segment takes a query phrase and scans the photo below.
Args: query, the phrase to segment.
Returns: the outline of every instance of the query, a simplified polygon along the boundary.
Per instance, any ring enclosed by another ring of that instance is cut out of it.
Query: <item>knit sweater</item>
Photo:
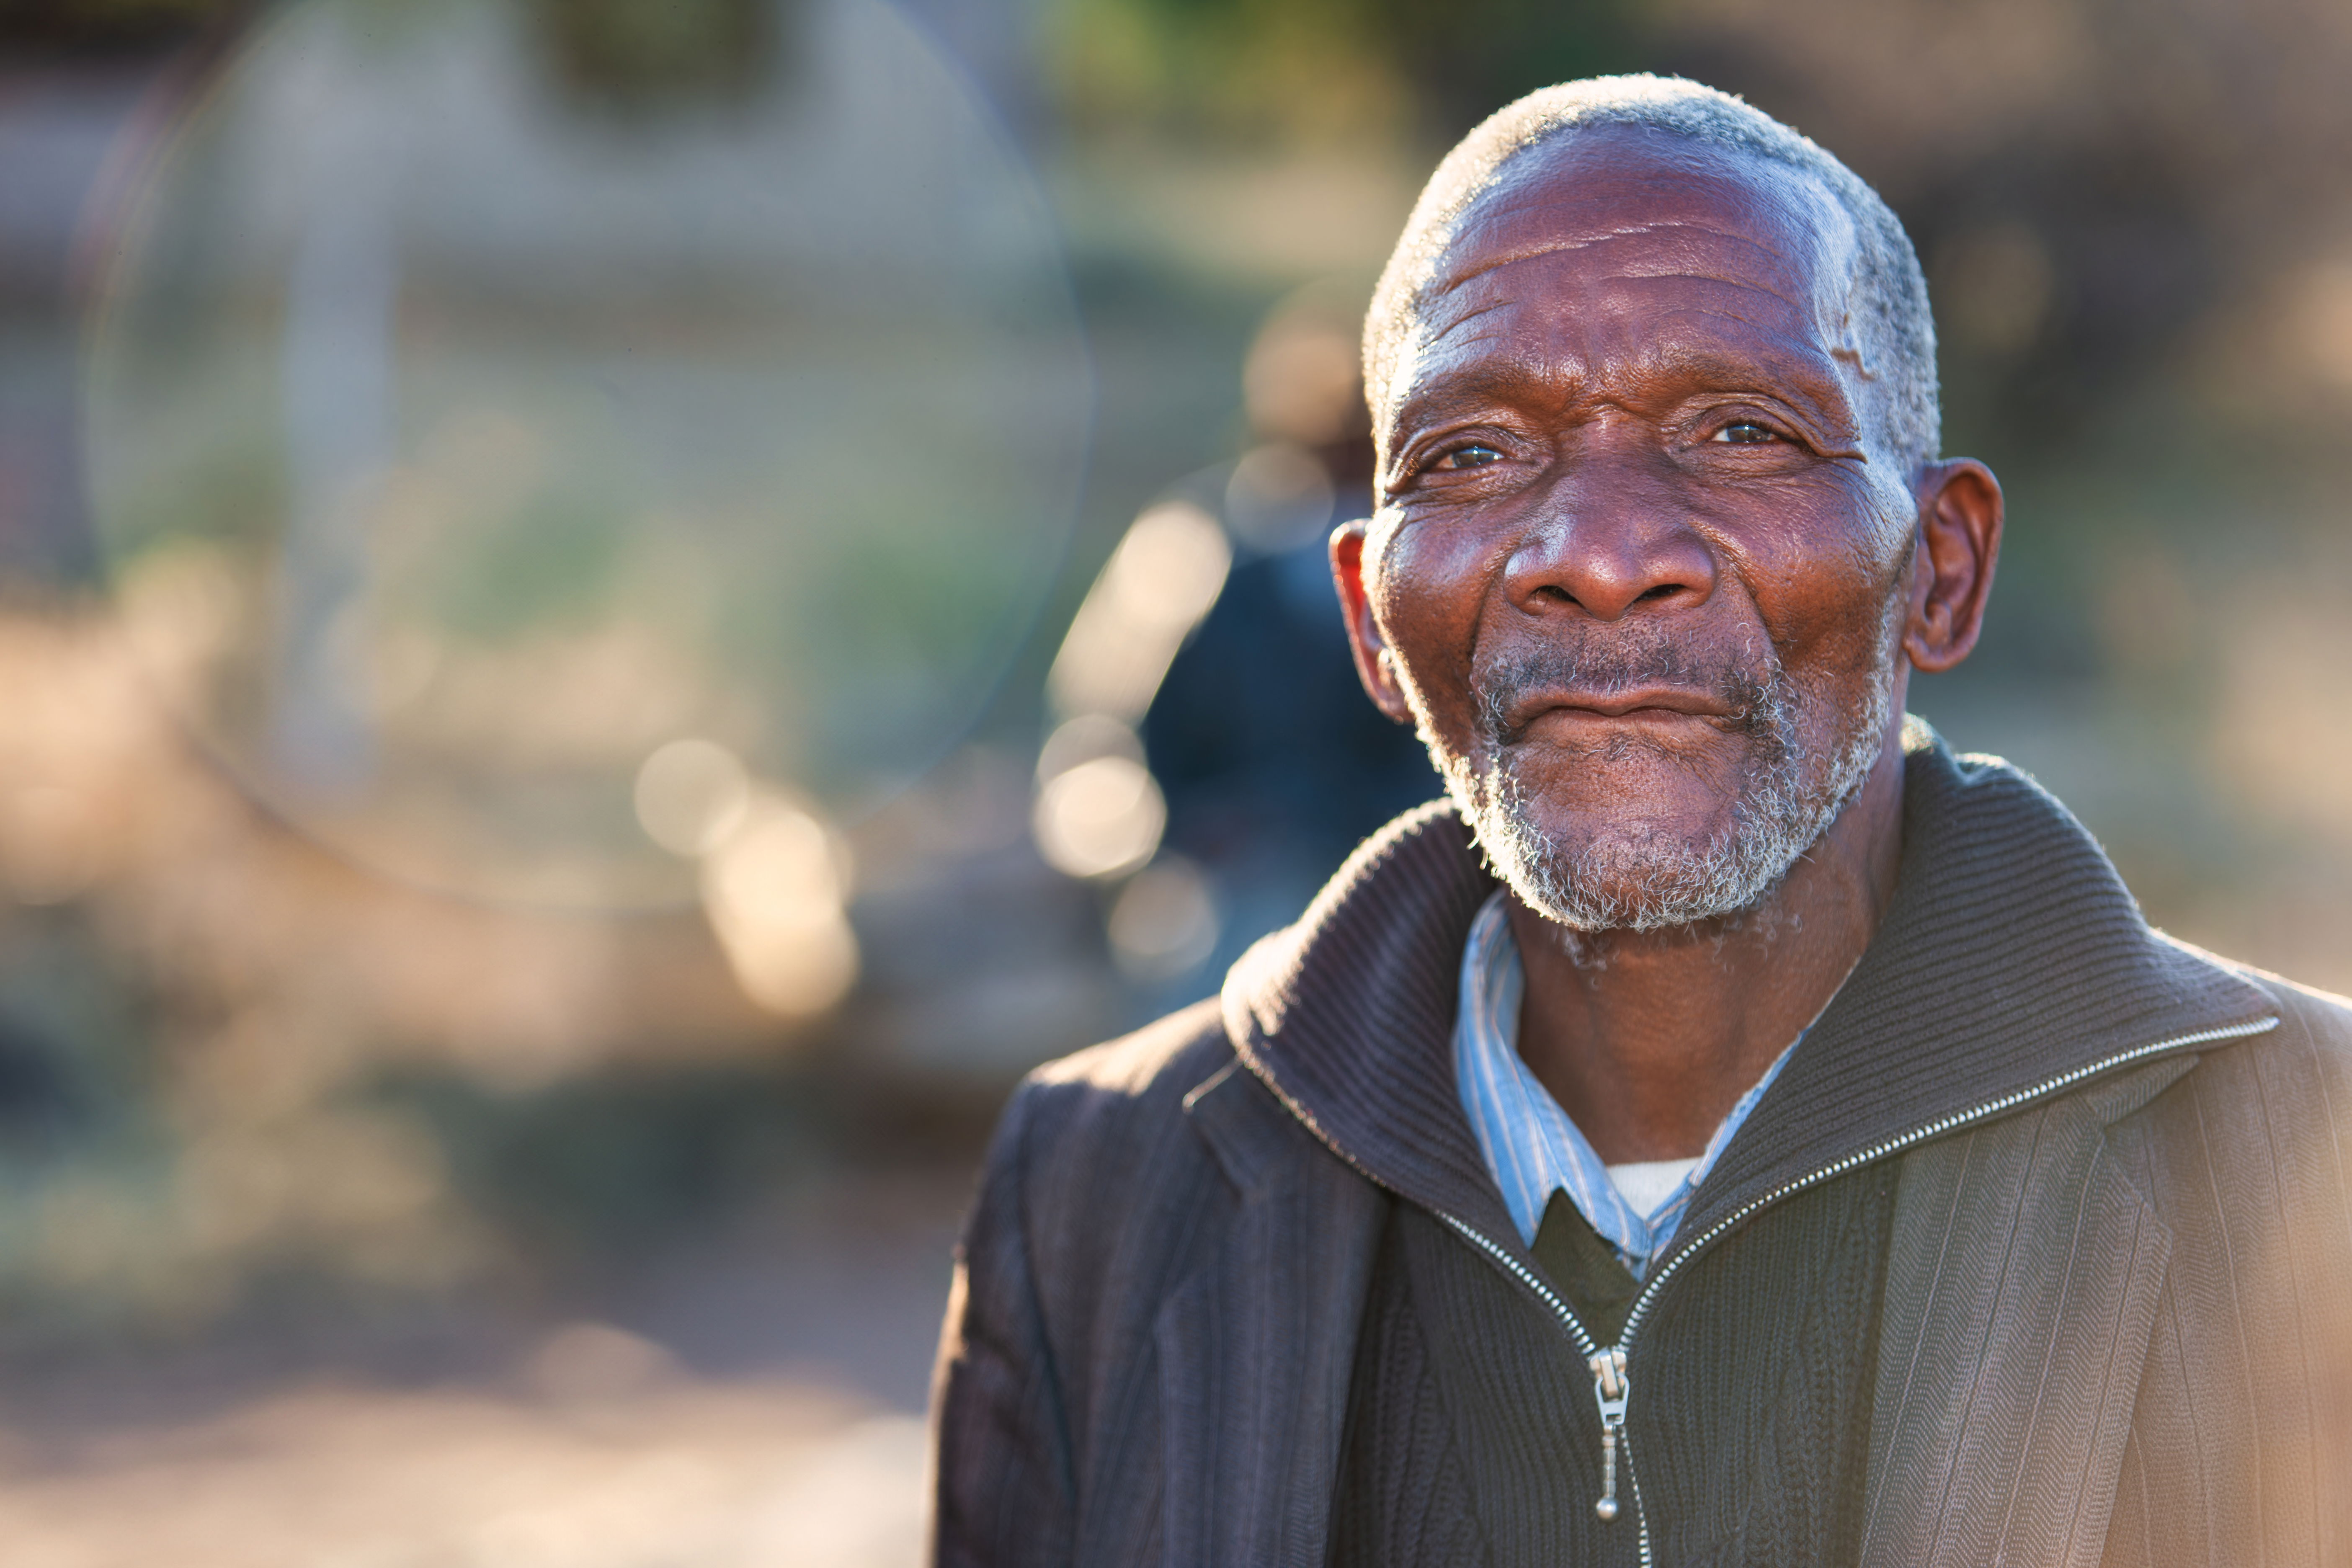
[[[1889,1167],[1865,1168],[1812,1188],[1701,1259],[1645,1333],[1640,1485],[1660,1563],[1806,1565],[1852,1563],[1858,1542],[1879,1291],[1894,1192]],[[1593,1510],[1601,1465],[1590,1371],[1558,1323],[1425,1211],[1393,1204],[1372,1275],[1333,1511],[1333,1568],[1525,1568],[1639,1563],[1639,1534],[1630,1506],[1605,1522]],[[1629,1298],[1607,1275],[1631,1279],[1570,1205],[1554,1200],[1534,1250],[1550,1281],[1607,1343]]]

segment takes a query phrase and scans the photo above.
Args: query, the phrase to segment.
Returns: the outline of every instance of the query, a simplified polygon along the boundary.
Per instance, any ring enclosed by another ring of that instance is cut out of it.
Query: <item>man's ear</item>
[[[1962,458],[1931,463],[1923,469],[1916,491],[1918,500],[1918,547],[1915,557],[1908,617],[1903,646],[1913,668],[1934,674],[1952,668],[1967,657],[1977,642],[1993,578],[2002,532],[2003,503],[2000,484],[1988,467],[1973,459]]]
[[[1410,722],[1411,710],[1394,669],[1393,658],[1381,635],[1373,614],[1365,576],[1365,550],[1370,524],[1369,520],[1357,520],[1339,526],[1328,542],[1331,564],[1360,679],[1374,702],[1393,722]]]

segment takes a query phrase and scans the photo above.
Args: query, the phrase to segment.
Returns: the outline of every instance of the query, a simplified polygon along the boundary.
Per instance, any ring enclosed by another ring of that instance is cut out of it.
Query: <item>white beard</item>
[[[1800,735],[1795,689],[1776,659],[1747,723],[1757,751],[1749,781],[1734,803],[1730,826],[1712,843],[1689,844],[1639,826],[1574,847],[1558,843],[1537,825],[1513,750],[1491,734],[1475,756],[1440,761],[1450,794],[1498,876],[1528,908],[1574,932],[1651,931],[1740,914],[1759,906],[1859,793],[1881,755],[1891,715],[1895,647],[1891,626],[1882,637],[1867,699],[1824,752],[1807,752]]]

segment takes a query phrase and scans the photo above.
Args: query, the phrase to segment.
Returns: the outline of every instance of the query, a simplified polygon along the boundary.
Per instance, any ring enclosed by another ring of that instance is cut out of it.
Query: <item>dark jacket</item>
[[[1859,1167],[1892,1172],[1857,1554],[1868,1564],[2301,1563],[2341,1561],[2342,1319],[2352,1298],[2352,1234],[2340,1117],[2352,1108],[2352,1007],[2152,932],[2095,845],[2056,801],[1998,761],[1955,759],[1921,727],[1910,737],[1899,891],[1869,952],[1702,1185],[1626,1331],[1628,1445],[1636,1479],[1657,1419],[1644,1405],[1644,1319],[1666,1311],[1710,1257],[1794,1198]],[[1435,805],[1400,820],[1354,857],[1297,926],[1261,943],[1230,974],[1222,997],[1034,1074],[1006,1110],[960,1258],[939,1367],[937,1559],[946,1564],[1322,1563],[1368,1284],[1392,1204],[1436,1217],[1574,1336],[1515,1232],[1454,1094],[1448,1045],[1464,932],[1491,885],[1457,817]],[[1587,1507],[1590,1480],[1565,1478],[1560,1507]],[[1647,1543],[1664,1521],[1630,1519]]]

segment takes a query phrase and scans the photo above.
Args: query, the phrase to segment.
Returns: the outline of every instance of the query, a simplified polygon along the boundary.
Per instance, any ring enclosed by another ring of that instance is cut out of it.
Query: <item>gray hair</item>
[[[1378,285],[1365,325],[1365,370],[1377,425],[1394,374],[1460,219],[1497,184],[1507,167],[1522,155],[1576,131],[1606,126],[1642,127],[1678,135],[1709,147],[1759,157],[1819,181],[1843,210],[1855,232],[1846,309],[1876,406],[1878,435],[1908,474],[1939,455],[1940,422],[1935,332],[1923,274],[1908,236],[1880,195],[1833,155],[1786,125],[1729,94],[1688,80],[1644,74],[1591,79],[1547,88],[1522,98],[1489,117],[1448,154],[1424,188]]]

